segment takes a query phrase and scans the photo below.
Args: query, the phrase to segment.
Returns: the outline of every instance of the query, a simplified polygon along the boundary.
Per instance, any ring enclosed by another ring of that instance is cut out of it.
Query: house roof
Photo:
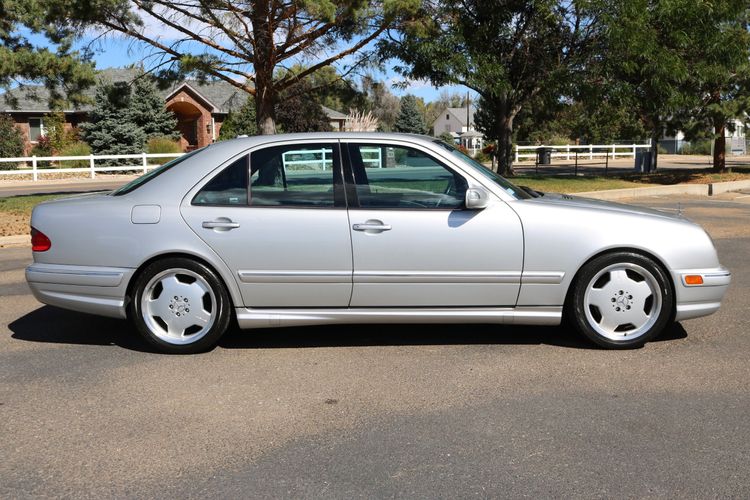
[[[331,108],[329,108],[325,106],[321,106],[326,115],[327,115],[329,119],[334,120],[345,120],[347,119],[347,115]]]
[[[466,107],[462,107],[458,108],[454,107],[445,107],[444,112],[452,115],[462,126],[466,126],[470,123],[473,124],[474,122],[474,117],[476,110],[475,106],[471,105],[469,108],[469,122],[468,124],[466,119],[467,117]],[[436,120],[442,116],[442,112]]]
[[[240,108],[246,100],[246,93],[224,81],[215,81],[203,83],[195,80],[182,80],[164,90],[159,90],[160,95],[165,99],[186,85],[201,97],[215,109],[211,111],[218,113],[226,113]],[[16,105],[12,106],[4,99],[5,94],[0,94],[0,112],[8,113],[13,112],[34,112],[45,113],[50,112],[49,103],[50,93],[44,86],[30,85],[9,90],[7,94],[16,101]],[[98,80],[112,83],[127,81],[133,81],[139,73],[137,69],[121,68],[109,68],[98,72]],[[86,104],[81,106],[63,110],[67,112],[88,112],[94,107],[90,104]],[[93,101],[96,91],[96,87],[90,87],[83,93]]]

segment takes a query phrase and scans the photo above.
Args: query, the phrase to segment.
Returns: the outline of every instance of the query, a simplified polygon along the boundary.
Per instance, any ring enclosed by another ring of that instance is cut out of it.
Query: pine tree
[[[401,100],[400,112],[394,127],[397,132],[420,134],[426,134],[428,130],[424,122],[423,116],[418,107],[416,97],[412,95],[406,95]]]
[[[246,135],[250,136],[258,134],[254,100],[250,96],[244,105],[238,110],[230,112],[222,124],[220,129],[219,140],[223,140],[232,139],[240,135]]]
[[[140,75],[131,87],[131,95],[128,112],[130,120],[144,131],[147,140],[153,137],[168,137],[172,139],[179,139],[179,134],[175,129],[177,121],[173,113],[164,107],[164,100],[159,94],[156,86],[152,79],[145,75]]]
[[[11,157],[19,157],[23,155],[24,149],[24,141],[20,131],[16,126],[14,120],[8,115],[0,115],[0,157],[6,158]],[[5,167],[5,168],[14,167],[12,163],[0,163],[0,168]]]
[[[131,115],[129,111],[131,103],[131,94],[129,85],[123,81],[113,84],[104,83],[99,85],[96,92],[94,108],[90,114],[89,121],[81,125],[83,139],[90,145],[94,154],[135,154],[143,151],[146,137],[146,133],[131,121]]]

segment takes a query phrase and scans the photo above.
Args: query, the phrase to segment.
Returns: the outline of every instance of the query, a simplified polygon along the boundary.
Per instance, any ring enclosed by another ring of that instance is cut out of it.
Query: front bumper
[[[127,268],[118,268],[86,266],[77,266],[35,263],[26,268],[26,279],[35,298],[45,304],[76,311],[116,318],[126,318],[126,297],[127,285],[135,270]]]
[[[676,295],[676,310],[675,321],[679,321],[709,315],[717,311],[731,281],[731,273],[725,268],[720,267],[709,269],[682,269],[673,271]],[[702,276],[702,284],[696,285],[690,285],[686,284],[685,276]]]

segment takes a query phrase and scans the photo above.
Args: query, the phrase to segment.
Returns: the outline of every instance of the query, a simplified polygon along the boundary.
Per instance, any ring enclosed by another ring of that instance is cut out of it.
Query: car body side
[[[576,274],[587,261],[607,251],[630,250],[651,256],[665,268],[671,277],[677,305],[675,319],[680,320],[712,313],[716,310],[729,283],[729,273],[720,265],[712,241],[701,227],[683,218],[666,214],[577,198],[548,196],[530,199],[515,199],[502,189],[433,144],[428,138],[366,134],[278,135],[276,139],[247,138],[215,144],[122,197],[98,194],[42,203],[32,213],[32,226],[46,234],[53,243],[49,251],[34,253],[34,262],[27,270],[27,279],[35,296],[42,302],[84,312],[125,319],[131,284],[139,269],[158,258],[170,255],[184,255],[208,264],[221,277],[237,310],[253,306],[244,303],[235,271],[229,268],[222,258],[189,227],[181,213],[181,206],[189,200],[188,196],[236,158],[256,148],[319,137],[335,142],[356,141],[403,144],[427,151],[464,176],[471,186],[481,186],[492,194],[490,204],[507,204],[521,223],[523,238],[523,268],[516,307],[550,306],[561,310]],[[706,275],[709,286],[690,287],[685,284],[682,277],[692,273]]]

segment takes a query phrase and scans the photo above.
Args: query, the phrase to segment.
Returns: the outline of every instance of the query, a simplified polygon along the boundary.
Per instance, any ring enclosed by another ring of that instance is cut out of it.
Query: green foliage
[[[278,124],[281,130],[286,133],[331,131],[330,121],[318,101],[310,96],[311,87],[309,82],[303,80],[286,92],[278,102],[275,112]]]
[[[30,156],[44,157],[48,157],[54,154],[51,142],[48,136],[40,136],[36,143],[32,148],[30,152]],[[50,167],[52,163],[49,161],[37,161],[37,167],[42,168],[46,168]]]
[[[146,133],[132,121],[130,114],[131,95],[130,88],[125,82],[113,83],[115,84],[102,83],[98,86],[95,99],[95,105],[89,116],[89,121],[81,126],[82,137],[91,147],[94,154],[134,154],[142,152],[146,138]]]
[[[152,154],[182,154],[182,149],[180,143],[172,138],[172,136],[156,136],[151,138],[147,141],[146,148],[147,153]],[[166,157],[164,158],[155,158],[149,159],[149,163],[161,165],[175,158],[173,157]]]
[[[44,117],[45,131],[49,141],[53,153],[59,155],[61,150],[65,149],[68,145],[78,140],[77,131],[71,128],[65,128],[65,117],[63,111],[56,111],[49,114]]]
[[[437,137],[441,140],[451,145],[455,144],[455,140],[452,135],[448,132],[443,132]]]
[[[157,87],[151,78],[142,74],[136,79],[131,87],[131,97],[128,111],[129,119],[143,131],[147,138],[158,137],[166,137],[174,139],[178,139],[180,135],[175,129],[177,120],[173,113],[165,108],[163,98],[159,95]]]
[[[481,163],[488,163],[491,161],[491,157],[487,154],[482,151],[478,151],[474,156],[475,160]]]
[[[249,97],[245,104],[239,110],[230,112],[225,119],[221,126],[219,136],[219,140],[233,139],[240,135],[245,135],[252,136],[258,134],[254,100]]]
[[[406,95],[401,99],[399,115],[394,125],[395,131],[405,133],[426,134],[428,130],[424,121],[423,115],[419,110],[416,97],[412,95]]]
[[[24,150],[24,140],[21,132],[15,124],[14,120],[8,115],[0,114],[0,158],[4,158],[19,157],[23,156]],[[0,169],[13,169],[16,165],[9,163],[0,163]]]
[[[387,132],[394,130],[395,124],[399,114],[400,106],[400,100],[390,91],[385,83],[378,81],[371,76],[364,76],[361,83],[362,89],[366,97],[365,107],[361,111],[370,112],[378,121],[378,131]]]
[[[679,152],[679,154],[690,155],[712,155],[712,140],[708,139],[699,139],[684,144],[682,148]]]
[[[86,143],[82,141],[76,141],[68,144],[62,149],[57,152],[58,156],[87,156],[91,154],[91,147]],[[60,162],[60,167],[67,168],[84,168],[89,166],[89,160],[67,160],[69,161]]]

